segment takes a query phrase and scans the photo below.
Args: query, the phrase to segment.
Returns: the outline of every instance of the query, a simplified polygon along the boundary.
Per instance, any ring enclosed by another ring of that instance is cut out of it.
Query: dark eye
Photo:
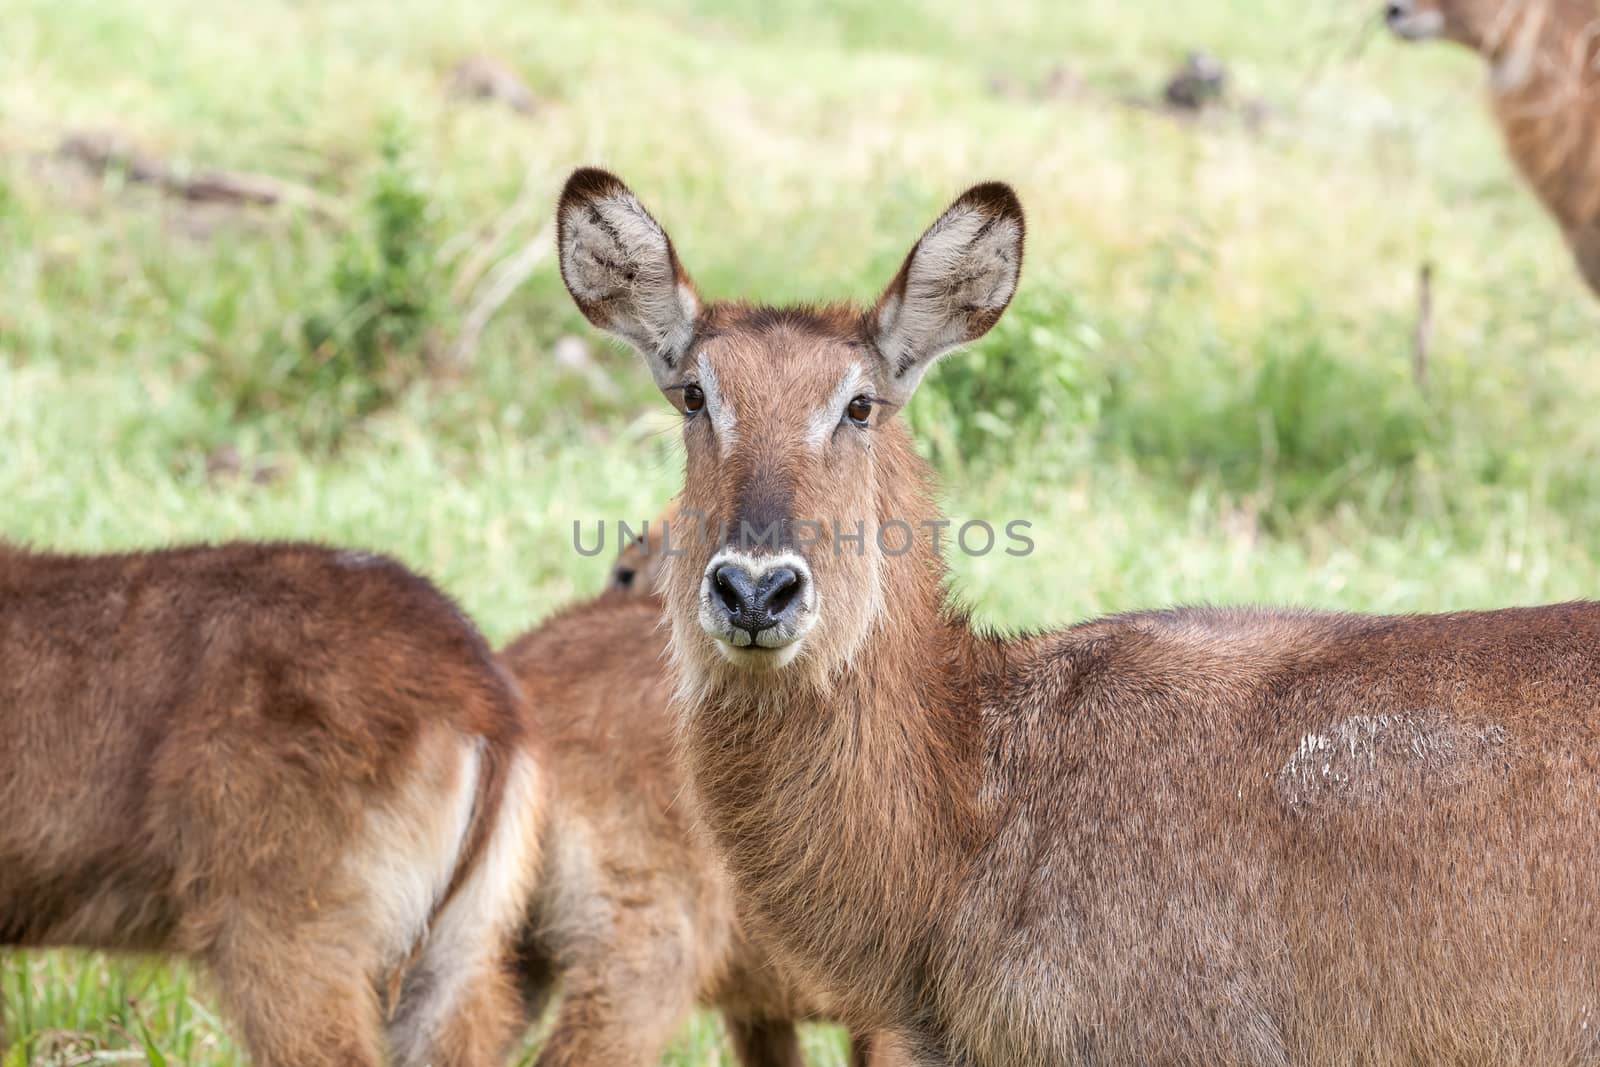
[[[705,405],[705,397],[703,391],[698,385],[691,384],[684,387],[683,402],[685,411],[691,415],[702,410]]]
[[[846,410],[847,417],[858,426],[865,427],[873,409],[873,402],[871,398],[864,396],[857,396],[851,401]]]

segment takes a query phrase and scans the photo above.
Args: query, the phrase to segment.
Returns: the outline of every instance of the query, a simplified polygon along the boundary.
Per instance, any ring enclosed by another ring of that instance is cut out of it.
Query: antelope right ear
[[[664,230],[617,177],[601,169],[583,168],[573,172],[562,191],[557,210],[557,238],[561,276],[578,307],[591,323],[627,341],[643,355],[658,387],[674,383],[693,335],[701,303]]]
[[[898,405],[907,401],[928,369],[945,354],[984,335],[1002,315],[1017,288],[1022,263],[1025,227],[1020,201],[1009,186],[994,181],[973,187],[957,199],[921,237],[869,316],[874,343],[885,364],[884,389],[886,397]]]

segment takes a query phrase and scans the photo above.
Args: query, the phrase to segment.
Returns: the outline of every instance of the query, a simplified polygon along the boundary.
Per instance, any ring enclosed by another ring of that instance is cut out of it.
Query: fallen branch
[[[78,163],[96,174],[119,171],[131,182],[156,186],[170,195],[198,203],[217,203],[256,207],[298,206],[325,219],[337,219],[340,215],[325,198],[310,188],[265,174],[219,170],[188,171],[168,164],[140,150],[111,134],[99,133],[75,133],[64,138],[57,150],[58,156]]]

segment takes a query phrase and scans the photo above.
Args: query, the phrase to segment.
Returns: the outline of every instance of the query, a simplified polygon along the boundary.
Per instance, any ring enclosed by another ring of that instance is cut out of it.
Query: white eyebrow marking
[[[815,412],[808,423],[807,444],[813,450],[820,449],[843,418],[846,405],[868,384],[859,363],[852,363],[838,382],[832,395],[824,407]]]
[[[698,357],[699,383],[706,400],[706,410],[711,420],[723,455],[729,454],[737,444],[737,417],[731,405],[725,403],[721,395],[716,373],[703,352]]]

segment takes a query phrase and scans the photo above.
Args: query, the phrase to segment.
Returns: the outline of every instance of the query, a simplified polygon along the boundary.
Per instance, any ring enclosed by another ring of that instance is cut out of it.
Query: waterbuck
[[[662,606],[650,584],[669,547],[661,542],[665,517],[647,524],[650,536],[630,545],[617,560],[607,592],[555,615],[508,646],[500,658],[527,693],[551,788],[541,874],[523,937],[520,972],[530,1014],[538,1014],[558,979],[563,990],[556,1019],[538,1061],[539,1067],[651,1067],[698,1002],[721,1012],[740,1063],[748,1067],[803,1067],[794,1023],[822,1016],[822,1010],[745,932],[726,876],[704,834],[675,756]],[[888,1067],[887,1055],[858,1040],[853,1063]]]
[[[541,785],[531,760],[519,695],[472,624],[431,584],[384,557],[310,546],[238,544],[97,557],[0,550],[0,944],[178,954],[205,966],[256,1067],[378,1067],[381,1063],[481,1067],[502,1062],[520,1019],[508,955],[535,868]]]
[[[1493,109],[1513,161],[1560,227],[1589,287],[1600,296],[1600,5],[1594,0],[1389,0],[1384,15],[1392,32],[1406,40],[1447,39],[1481,54],[1489,64]]]
[[[985,333],[1009,304],[1020,274],[1025,223],[1017,197],[1000,183],[973,187],[933,223],[874,306],[779,310],[706,301],[696,292],[664,231],[616,177],[588,168],[571,176],[557,206],[560,270],[587,319],[633,344],[683,420],[685,516],[700,512],[714,536],[686,538],[663,578],[688,777],[751,926],[788,968],[839,1004],[853,1027],[897,1031],[917,1064],[1016,1067],[1062,1064],[1594,1064],[1600,1058],[1600,607],[1591,604],[1437,616],[1381,617],[1247,609],[1176,609],[1098,619],[1054,633],[1007,639],[978,632],[947,598],[929,470],[897,415],[935,359]]]

